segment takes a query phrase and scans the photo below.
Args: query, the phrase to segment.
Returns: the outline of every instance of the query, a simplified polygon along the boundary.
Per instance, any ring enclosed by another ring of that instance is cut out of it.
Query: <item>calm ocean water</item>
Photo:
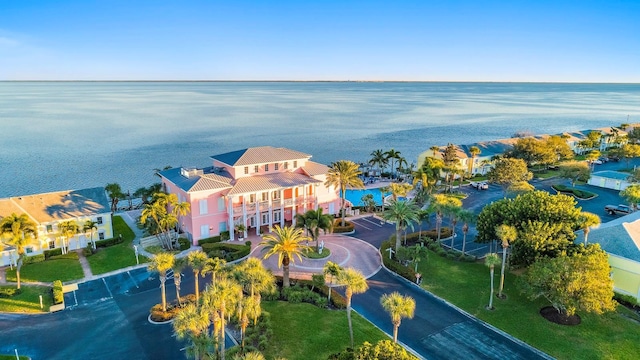
[[[261,145],[283,146],[312,154],[315,161],[326,163],[341,159],[366,162],[374,149],[397,149],[410,162],[415,162],[418,154],[433,145],[462,144],[507,137],[518,131],[549,133],[618,125],[625,122],[640,122],[640,84],[430,83],[369,83],[211,82],[0,82],[0,197],[60,190],[102,186],[109,182],[119,182],[124,188],[133,190],[154,182],[153,169],[167,166],[208,166],[211,155]]]

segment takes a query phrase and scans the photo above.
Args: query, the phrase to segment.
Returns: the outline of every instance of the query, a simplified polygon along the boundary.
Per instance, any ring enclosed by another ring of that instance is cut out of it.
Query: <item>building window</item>
[[[264,171],[267,172],[269,171],[269,164],[265,164],[264,167]]]
[[[262,198],[263,203],[264,201],[268,201],[268,192],[262,192],[261,196]]]
[[[224,200],[221,196],[218,200],[218,211],[224,211],[225,209],[225,205]]]
[[[105,233],[103,232],[99,232],[99,240],[104,240],[105,238]]]
[[[227,222],[220,222],[219,225],[219,231],[222,232],[228,231],[227,226]]]
[[[284,162],[284,168],[285,170],[288,169],[288,162]]]
[[[246,176],[249,172],[249,170],[248,166],[245,166],[244,169],[244,173]]]
[[[269,213],[263,213],[262,216],[262,224],[268,224],[269,222]]]
[[[273,191],[272,195],[272,199],[276,200],[280,199],[280,191]]]
[[[47,233],[52,233],[53,231],[53,225],[46,225],[46,229]]]
[[[297,168],[297,161],[293,161],[293,168]]]
[[[258,173],[259,171],[259,167],[260,166],[256,165],[254,167],[254,173]]]
[[[253,204],[254,203],[256,202],[256,195],[254,194],[250,194],[249,197],[249,203]]]
[[[281,213],[279,212],[274,212],[273,217],[274,222],[280,222],[281,217]]]
[[[209,236],[209,225],[207,224],[203,225],[201,225],[201,238],[208,238]]]
[[[28,255],[29,254],[33,253],[33,248],[31,247],[25,247],[25,251]]]
[[[208,214],[208,204],[206,199],[203,199],[199,200],[199,205],[200,215],[204,215]]]
[[[49,249],[54,249],[55,247],[55,241],[49,241],[48,245]]]
[[[97,224],[101,225],[102,223],[103,225],[103,218],[101,217],[97,217]]]
[[[275,171],[279,170],[279,163],[275,163],[274,165],[274,169]]]

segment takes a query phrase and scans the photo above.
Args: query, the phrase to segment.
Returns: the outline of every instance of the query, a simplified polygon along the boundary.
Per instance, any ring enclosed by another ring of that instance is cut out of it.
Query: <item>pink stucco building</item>
[[[339,212],[340,200],[337,188],[324,186],[329,167],[310,160],[311,155],[288,149],[265,146],[240,150],[212,156],[213,163],[211,167],[201,169],[193,168],[176,168],[163,171],[160,174],[166,192],[176,194],[180,200],[191,203],[191,212],[180,219],[180,227],[195,244],[201,239],[217,235],[229,230],[231,239],[235,237],[234,230],[236,224],[246,224],[245,237],[250,230],[258,234],[261,227],[265,231],[278,224],[282,226],[295,222],[295,214],[305,212],[312,209],[323,208],[324,213],[335,214]]]

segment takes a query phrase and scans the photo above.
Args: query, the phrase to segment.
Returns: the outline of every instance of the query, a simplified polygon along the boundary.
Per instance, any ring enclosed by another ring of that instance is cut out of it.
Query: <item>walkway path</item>
[[[88,280],[93,278],[92,270],[91,269],[87,259],[86,258],[83,252],[83,250],[76,250],[74,251],[78,254],[78,258],[82,268],[84,275],[84,280]]]

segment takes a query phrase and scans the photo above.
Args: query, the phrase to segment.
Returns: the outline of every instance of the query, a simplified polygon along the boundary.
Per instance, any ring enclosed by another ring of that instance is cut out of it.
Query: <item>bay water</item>
[[[148,185],[159,179],[153,177],[154,169],[166,166],[208,166],[211,162],[209,156],[250,147],[267,145],[290,148],[313,155],[312,160],[325,164],[342,159],[367,162],[373,150],[395,148],[411,163],[417,161],[418,154],[434,145],[465,144],[509,137],[520,130],[540,134],[615,126],[625,123],[640,122],[640,84],[478,83],[346,82],[0,82],[0,197],[101,186],[111,182],[119,182],[125,191]]]

